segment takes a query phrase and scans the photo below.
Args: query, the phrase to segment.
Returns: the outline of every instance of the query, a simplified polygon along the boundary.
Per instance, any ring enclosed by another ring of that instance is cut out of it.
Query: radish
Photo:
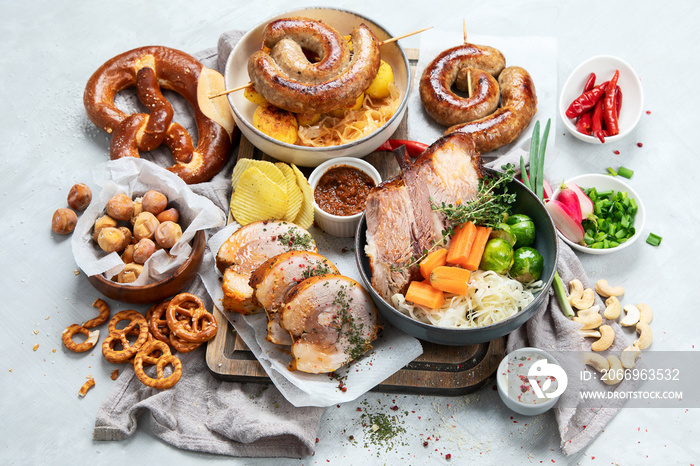
[[[557,200],[550,200],[544,205],[552,218],[557,229],[569,240],[575,243],[582,243],[585,233],[580,221],[577,221],[565,204]]]
[[[571,189],[562,183],[559,191],[555,199],[563,204],[571,214],[572,218],[580,224],[583,218],[581,206],[578,195]]]
[[[592,201],[579,186],[574,183],[569,183],[568,187],[577,195],[583,219],[587,219],[593,214],[594,210],[594,205]]]

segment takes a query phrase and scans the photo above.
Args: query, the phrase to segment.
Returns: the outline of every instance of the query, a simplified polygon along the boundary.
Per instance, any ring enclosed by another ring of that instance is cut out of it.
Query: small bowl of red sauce
[[[364,160],[352,157],[342,157],[327,161],[319,165],[310,175],[309,182],[314,194],[314,208],[315,220],[319,227],[332,236],[343,237],[353,237],[362,214],[365,209],[367,197],[371,189],[381,183],[381,177],[376,169],[370,164]]]

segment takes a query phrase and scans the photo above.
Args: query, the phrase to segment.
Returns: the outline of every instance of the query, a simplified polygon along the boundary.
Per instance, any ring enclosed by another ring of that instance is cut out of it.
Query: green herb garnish
[[[653,246],[659,246],[661,242],[662,238],[662,237],[653,233],[650,233],[646,240],[647,243]]]

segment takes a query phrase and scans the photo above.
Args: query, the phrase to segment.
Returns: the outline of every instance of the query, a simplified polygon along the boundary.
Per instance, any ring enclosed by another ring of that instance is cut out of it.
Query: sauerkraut
[[[424,323],[447,328],[474,328],[487,326],[503,320],[521,311],[535,299],[534,293],[541,289],[542,282],[538,281],[528,285],[524,285],[518,281],[491,271],[476,270],[471,276],[468,295],[462,296],[448,296],[440,309],[433,310],[407,302],[403,294],[397,293],[392,298],[393,304],[396,309],[414,319]]]
[[[313,147],[325,147],[343,144],[357,140],[376,131],[390,119],[396,112],[400,104],[400,92],[394,83],[390,84],[391,92],[388,97],[374,101],[369,96],[365,95],[362,107],[357,110],[348,110],[342,119],[329,115],[323,115],[319,122],[311,126],[298,126],[298,145]]]

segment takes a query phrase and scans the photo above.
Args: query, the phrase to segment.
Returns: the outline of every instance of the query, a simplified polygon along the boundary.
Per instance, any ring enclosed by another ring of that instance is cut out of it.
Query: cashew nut
[[[641,354],[641,350],[636,340],[632,345],[624,349],[621,353],[621,358],[620,356],[621,363],[624,368],[631,369],[636,365],[636,358]]]
[[[652,331],[648,323],[637,323],[636,328],[637,333],[639,333],[639,338],[635,342],[640,349],[644,349],[651,345],[652,339]]]
[[[597,352],[603,351],[609,348],[612,344],[615,336],[614,331],[612,327],[608,325],[602,325],[598,328],[601,334],[601,338],[591,344],[591,350]]]
[[[619,323],[623,326],[627,327],[636,325],[640,319],[640,311],[635,305],[628,304],[623,308],[626,313],[625,317],[622,318]]]
[[[588,365],[592,367],[599,372],[607,371],[610,367],[608,360],[603,356],[599,354],[589,352],[584,354],[583,359],[584,364]]]
[[[643,303],[638,303],[636,307],[640,310],[640,317],[639,322],[642,323],[650,324],[653,318],[653,312],[651,308],[647,305]]]
[[[624,376],[624,370],[620,360],[617,356],[613,355],[609,355],[607,359],[610,367],[606,373],[606,377],[604,381],[607,385],[615,385],[621,382]]]
[[[602,317],[599,312],[599,306],[593,306],[578,312],[578,315],[571,320],[583,324],[581,330],[597,329],[602,323]]]
[[[620,316],[622,308],[620,302],[616,296],[611,296],[605,301],[606,307],[604,313],[604,317],[609,320],[616,320]]]
[[[584,289],[580,298],[570,299],[570,304],[574,307],[578,309],[585,309],[589,308],[594,305],[595,295],[594,291],[590,288]]]
[[[574,279],[569,282],[569,293],[568,300],[570,304],[572,304],[572,300],[576,299],[580,299],[583,293],[583,285],[581,281],[577,279]]]
[[[608,284],[607,280],[601,279],[596,282],[595,286],[595,290],[599,295],[603,297],[620,296],[625,292],[624,288],[620,286],[613,287]]]
[[[585,338],[599,338],[601,337],[601,333],[597,330],[593,329],[581,329],[580,331],[581,335]]]

